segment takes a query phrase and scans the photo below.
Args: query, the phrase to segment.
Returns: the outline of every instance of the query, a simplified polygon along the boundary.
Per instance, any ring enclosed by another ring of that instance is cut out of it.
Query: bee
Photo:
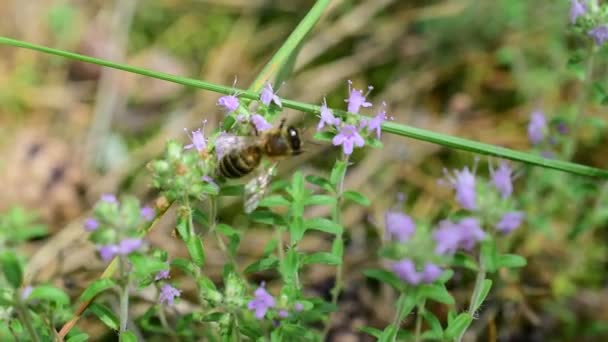
[[[254,136],[227,136],[223,138],[220,136],[216,142],[216,153],[222,151],[218,155],[219,159],[216,172],[220,176],[231,179],[241,178],[250,174],[261,164],[263,156],[275,161],[273,165],[257,176],[245,185],[245,212],[249,213],[256,209],[258,203],[264,195],[265,191],[276,171],[277,160],[287,157],[301,154],[302,141],[299,130],[293,126],[286,126],[284,118],[278,126],[259,133],[253,126]]]

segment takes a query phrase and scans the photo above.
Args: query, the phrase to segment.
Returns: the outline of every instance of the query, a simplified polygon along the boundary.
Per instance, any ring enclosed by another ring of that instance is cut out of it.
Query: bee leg
[[[286,119],[284,118],[282,118],[279,126],[279,129],[282,129],[283,128],[286,121]]]
[[[258,131],[256,126],[252,123],[254,122],[249,121],[249,123],[254,133],[254,134],[256,137],[259,136],[259,131]]]

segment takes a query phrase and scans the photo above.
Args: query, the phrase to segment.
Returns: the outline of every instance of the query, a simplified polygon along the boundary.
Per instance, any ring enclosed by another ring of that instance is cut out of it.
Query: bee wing
[[[256,177],[249,181],[245,186],[244,211],[248,214],[254,211],[257,207],[262,198],[265,196],[269,185],[272,179],[276,172],[276,168],[277,164],[275,163],[269,168],[262,172]]]
[[[223,156],[232,152],[236,150],[241,150],[255,142],[256,137],[250,136],[239,136],[226,133],[222,133],[216,138],[215,143],[215,150],[218,160],[222,158]]]

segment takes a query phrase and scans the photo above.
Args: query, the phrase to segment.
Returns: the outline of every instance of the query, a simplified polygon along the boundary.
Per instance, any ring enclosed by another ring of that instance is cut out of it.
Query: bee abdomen
[[[220,160],[218,168],[220,175],[227,178],[240,178],[252,172],[259,164],[261,156],[261,151],[257,148],[249,148],[241,151],[237,151],[227,154]]]

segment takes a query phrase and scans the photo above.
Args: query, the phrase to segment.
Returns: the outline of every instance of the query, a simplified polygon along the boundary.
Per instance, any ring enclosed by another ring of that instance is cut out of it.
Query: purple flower
[[[412,285],[418,285],[422,280],[422,274],[418,273],[415,266],[414,262],[411,260],[406,258],[392,265],[392,271],[401,279]]]
[[[274,102],[277,106],[282,107],[282,104],[280,99],[276,94],[273,89],[272,85],[268,82],[267,82],[261,92],[260,96],[260,100],[264,105],[269,106],[271,102]]]
[[[118,254],[125,255],[127,255],[135,251],[140,248],[143,244],[143,240],[136,238],[127,238],[121,241],[120,242],[118,248]]]
[[[328,108],[326,103],[326,99],[324,99],[323,103],[320,108],[320,119],[319,123],[317,127],[317,131],[319,131],[323,129],[323,128],[326,124],[331,125],[337,126],[340,125],[341,121],[338,117],[334,117],[332,110]]]
[[[217,100],[217,105],[224,108],[226,112],[226,113],[230,113],[236,110],[239,106],[239,101],[236,95],[226,95],[221,97]]]
[[[281,309],[283,310],[279,310],[278,315],[281,318],[287,318],[289,315],[287,310]]]
[[[513,190],[512,181],[512,170],[508,163],[503,161],[496,170],[492,169],[490,170],[493,185],[501,194],[503,198],[507,198],[511,195]]]
[[[390,211],[385,214],[386,234],[390,239],[393,239],[402,243],[408,241],[413,234],[415,230],[415,224],[411,217],[405,214],[397,212],[390,212]]]
[[[248,309],[254,312],[255,317],[258,319],[263,319],[268,309],[275,305],[275,300],[265,289],[262,283],[262,286],[258,287],[254,293],[255,298],[248,303]]]
[[[426,263],[422,271],[422,280],[426,283],[431,283],[438,279],[442,273],[443,271],[440,267],[432,263]]]
[[[496,226],[497,230],[505,234],[507,234],[518,228],[521,224],[525,216],[523,212],[517,211],[512,212],[508,212],[503,215],[501,219]]]
[[[33,288],[30,284],[23,289],[23,290],[21,294],[21,300],[24,301],[28,299],[28,298],[31,294],[33,290]]]
[[[361,137],[355,126],[351,125],[344,125],[341,129],[339,133],[333,138],[332,142],[334,146],[342,145],[344,153],[348,155],[352,154],[353,146],[362,147],[365,143],[364,139]]]
[[[84,223],[84,229],[89,232],[91,232],[97,230],[99,226],[99,222],[95,219],[93,218],[87,218]]]
[[[352,87],[352,81],[348,81],[349,94],[349,98],[344,101],[348,103],[347,111],[353,113],[358,113],[361,107],[371,107],[372,103],[366,101],[366,98],[373,88],[372,86],[368,86],[368,91],[364,96],[362,90],[358,90]]]
[[[258,132],[261,132],[269,129],[272,128],[272,125],[266,121],[264,117],[258,114],[253,114],[250,119],[253,124]]]
[[[119,251],[119,250],[118,246],[114,245],[106,245],[98,247],[98,251],[102,260],[105,262],[107,262],[113,259],[115,255],[117,255]]]
[[[294,310],[298,312],[301,312],[304,308],[303,304],[299,302],[296,302],[294,305]]]
[[[529,139],[532,144],[538,144],[544,139],[547,128],[547,125],[545,116],[542,112],[537,110],[532,113],[528,126],[527,130]]]
[[[596,45],[601,46],[604,42],[608,40],[608,25],[600,25],[588,31],[588,35],[592,37],[594,40]]]
[[[461,170],[454,170],[452,176],[444,168],[444,173],[449,183],[454,189],[456,193],[456,200],[462,208],[469,210],[474,210],[477,208],[476,203],[475,176],[466,166]]]
[[[168,269],[166,270],[162,270],[156,273],[155,277],[154,278],[155,281],[162,280],[162,279],[166,279],[170,278],[170,270]]]
[[[436,243],[436,247],[435,252],[440,255],[450,255],[454,253],[458,248],[460,244],[461,238],[461,234],[459,226],[455,223],[448,220],[444,220],[439,223],[438,229],[433,232],[433,238]]]
[[[200,128],[195,131],[192,131],[190,135],[189,136],[191,140],[192,143],[185,146],[184,149],[190,149],[195,148],[198,152],[202,152],[206,147],[206,140],[203,133],[201,129]],[[184,129],[187,133],[187,129],[184,128]]]
[[[570,15],[570,22],[571,24],[575,24],[578,18],[578,17],[582,16],[586,14],[586,7],[584,3],[582,3],[578,0],[571,0]]]
[[[168,305],[173,305],[174,303],[175,298],[180,296],[181,295],[181,291],[174,287],[169,284],[164,284],[161,289],[161,292],[159,296],[159,303],[163,304],[164,303]]]
[[[471,250],[475,245],[479,241],[483,240],[485,237],[485,232],[481,229],[479,221],[477,218],[469,217],[467,218],[463,218],[458,224],[460,231],[460,241],[459,243],[460,247],[466,250]]]
[[[151,221],[155,218],[156,214],[155,210],[152,208],[147,206],[142,208],[141,207],[140,213],[141,217],[146,221]]]
[[[387,119],[385,107],[376,114],[376,116],[366,121],[365,126],[366,124],[368,132],[376,131],[377,140],[378,139],[380,139],[381,135],[381,126],[383,122]],[[384,102],[383,105],[385,106]]]
[[[211,177],[207,175],[204,176],[200,179],[208,183],[214,187],[216,191],[219,191],[219,187],[217,183]]]
[[[118,202],[116,196],[113,194],[102,194],[101,197],[101,201],[112,204],[117,204]]]

